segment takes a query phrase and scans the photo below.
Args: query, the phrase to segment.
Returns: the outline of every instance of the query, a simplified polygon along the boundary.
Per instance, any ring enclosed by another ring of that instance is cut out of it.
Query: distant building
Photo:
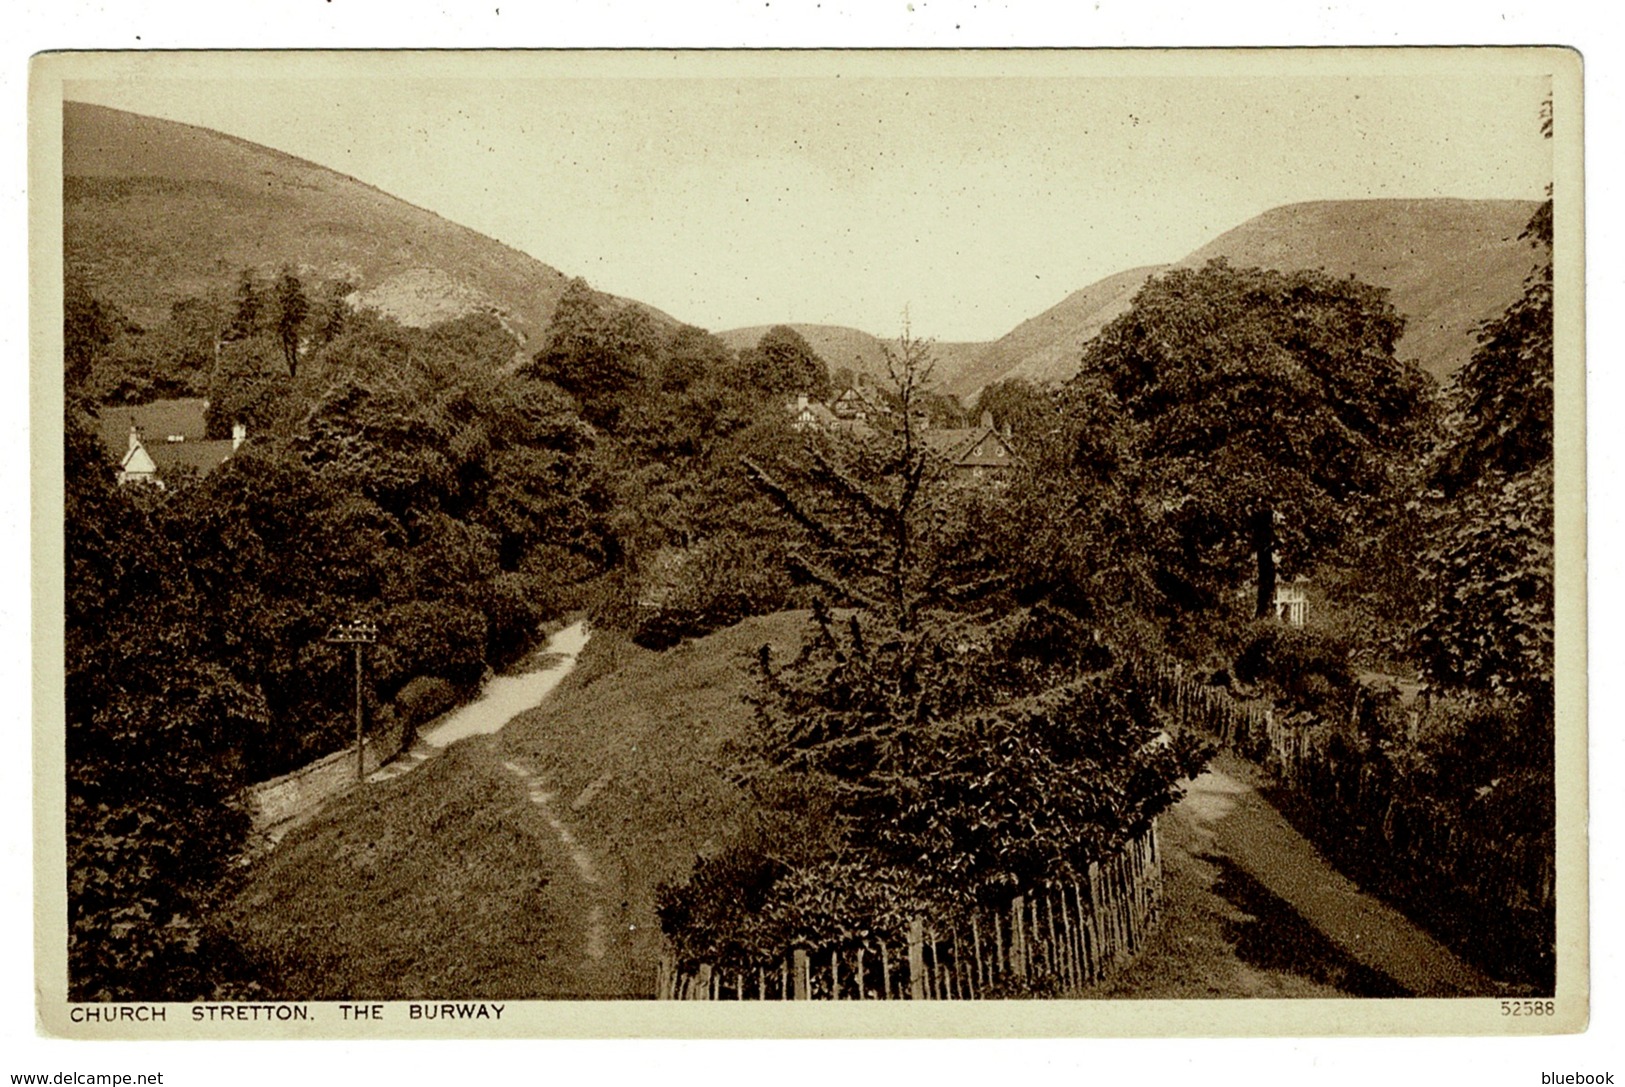
[[[825,405],[804,392],[798,394],[787,403],[787,410],[791,416],[791,425],[798,430],[830,430],[839,429],[842,420]]]
[[[955,478],[967,481],[1002,478],[1021,463],[1013,448],[1008,430],[1002,432],[994,426],[990,412],[984,412],[979,427],[932,429],[925,413],[918,413],[911,417],[914,432],[930,452],[947,461]],[[794,429],[860,435],[890,428],[896,424],[895,412],[867,390],[848,389],[836,400],[834,409],[802,392],[785,403]]]
[[[210,402],[199,397],[151,402],[145,405],[104,408],[101,413],[101,438],[112,455],[119,458],[118,480],[121,484],[139,482],[164,486],[164,477],[188,473],[204,476],[233,455],[246,438],[246,429],[241,423],[234,425],[232,439],[207,440],[205,419]]]
[[[1302,627],[1306,621],[1308,602],[1305,587],[1305,579],[1299,578],[1290,583],[1278,583],[1273,598],[1273,607],[1277,618],[1284,623],[1296,627]]]
[[[956,477],[968,479],[1000,478],[1019,465],[1020,461],[1011,444],[1009,434],[994,427],[991,412],[983,411],[979,427],[930,429],[924,431],[923,438],[928,448],[949,463]]]
[[[861,384],[842,391],[831,406],[832,413],[839,419],[845,422],[866,423],[892,415],[892,409],[871,389]]]

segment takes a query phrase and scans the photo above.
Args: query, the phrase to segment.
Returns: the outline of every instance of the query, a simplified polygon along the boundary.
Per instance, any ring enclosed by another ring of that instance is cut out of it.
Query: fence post
[[[1052,885],[1046,885],[1043,901],[1045,909],[1045,922],[1049,948],[1047,956],[1050,971],[1059,979],[1065,980],[1064,959],[1061,945],[1058,939],[1054,905],[1054,891]]]
[[[1012,972],[1024,979],[1028,978],[1028,953],[1025,929],[1025,902],[1023,896],[1016,896],[1011,905],[1011,922],[1010,955]]]
[[[971,917],[972,938],[976,978],[978,988],[985,987],[987,983],[987,974],[976,915],[973,910]]]
[[[670,952],[662,952],[657,965],[656,994],[656,1000],[672,1000],[673,977],[674,971],[673,957]]]
[[[790,952],[790,985],[794,986],[792,999],[799,1001],[809,1001],[812,997],[812,977],[806,947],[796,947],[795,951]]]
[[[797,948],[792,952],[792,970],[793,1000],[807,1000],[811,998],[810,988],[809,959],[808,953],[805,949]]]
[[[909,999],[920,1000],[928,999],[924,974],[923,949],[923,921],[916,919],[910,922],[907,935],[908,943],[907,959],[909,974]]]
[[[1056,902],[1059,902],[1059,920],[1057,925],[1058,941],[1064,977],[1068,986],[1074,990],[1081,987],[1082,980],[1077,971],[1077,960],[1073,939],[1070,912],[1066,903],[1066,891],[1064,883],[1051,888],[1051,912],[1053,917],[1056,911]]]
[[[1093,981],[1092,961],[1090,955],[1088,932],[1085,916],[1085,908],[1080,887],[1074,879],[1071,883],[1072,893],[1072,912],[1075,923],[1075,945],[1081,982],[1086,984]]]
[[[996,910],[989,915],[992,925],[995,944],[995,957],[994,964],[999,977],[1005,975],[1009,969],[1002,920]]]

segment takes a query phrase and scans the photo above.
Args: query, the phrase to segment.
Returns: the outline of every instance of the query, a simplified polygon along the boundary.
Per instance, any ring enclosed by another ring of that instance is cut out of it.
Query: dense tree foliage
[[[934,622],[908,637],[863,611],[841,621],[818,608],[807,643],[799,657],[776,669],[766,660],[756,725],[737,764],[741,782],[755,801],[751,823],[731,846],[699,862],[689,882],[662,890],[661,919],[681,958],[740,967],[772,964],[795,944],[827,948],[901,939],[909,921],[926,915],[946,924],[980,907],[1000,907],[1047,879],[1085,878],[1089,863],[1107,856],[1180,795],[1175,782],[1198,771],[1207,754],[1203,745],[1185,738],[1170,742],[1137,677],[1066,614],[1043,609],[1018,609],[992,621]]]
[[[1344,537],[1365,506],[1389,495],[1396,464],[1416,450],[1415,417],[1426,388],[1424,375],[1393,355],[1403,322],[1381,291],[1352,279],[1337,280],[1320,273],[1237,269],[1219,260],[1199,269],[1180,269],[1148,282],[1127,312],[1087,345],[1073,394],[1078,400],[1105,399],[1087,410],[1127,421],[1125,454],[1137,475],[1136,490],[1153,511],[1152,542],[1162,591],[1177,609],[1205,609],[1242,581],[1256,557],[1258,613],[1262,614],[1273,591],[1275,554],[1290,569],[1303,570]]]
[[[608,515],[614,494],[599,435],[558,385],[511,375],[514,341],[493,318],[471,317],[416,331],[366,312],[327,317],[295,368],[283,354],[288,291],[266,309],[263,284],[245,275],[232,305],[197,298],[177,305],[158,335],[134,328],[86,293],[70,309],[67,590],[70,901],[74,992],[85,997],[196,998],[233,990],[232,952],[204,920],[213,896],[223,892],[246,830],[239,790],[350,742],[350,659],[322,640],[335,621],[360,615],[379,622],[381,639],[368,658],[368,718],[375,719],[410,681],[448,681],[464,690],[532,645],[540,622],[584,601],[587,586],[623,558]],[[192,341],[187,392],[208,391],[212,432],[245,422],[250,438],[225,463],[202,477],[171,472],[164,488],[116,485],[116,454],[95,434],[94,399],[169,392],[172,387],[110,380],[139,352]]]
[[[735,774],[754,800],[755,823],[734,845],[699,863],[689,883],[663,892],[662,921],[684,956],[739,965],[770,962],[796,940],[832,946],[877,935],[895,940],[912,916],[951,917],[980,905],[1000,905],[1043,879],[1073,876],[1115,848],[1178,795],[1176,782],[1202,764],[1201,744],[1168,738],[1138,681],[1090,626],[1065,609],[1012,604],[1010,565],[991,526],[1006,503],[997,489],[979,494],[956,484],[922,437],[919,408],[929,380],[929,347],[904,337],[889,355],[896,423],[888,429],[813,443],[799,464],[769,466],[747,458],[750,476],[796,529],[790,567],[836,602],[855,607],[842,619],[820,603],[800,655],[781,667],[764,654],[755,726],[736,755]]]
[[[1009,429],[1013,439],[1023,446],[1029,446],[1042,439],[1051,420],[1051,398],[1046,390],[1021,377],[1010,377],[988,384],[978,394],[975,406],[977,414],[990,413],[995,426]]]
[[[736,354],[702,329],[670,327],[577,281],[565,294],[541,351],[516,363],[516,341],[495,317],[471,316],[416,330],[348,305],[348,283],[304,284],[288,270],[273,282],[246,270],[234,285],[176,303],[162,324],[141,329],[78,284],[69,291],[66,372],[80,422],[70,427],[69,571],[70,846],[72,853],[76,993],[203,996],[229,981],[231,954],[206,924],[210,895],[223,890],[247,823],[235,806],[241,788],[348,744],[352,732],[350,659],[322,640],[336,619],[365,616],[379,623],[380,641],[367,655],[367,717],[415,713],[416,692],[436,684],[467,692],[486,673],[530,649],[541,621],[586,605],[661,645],[800,600],[783,564],[784,540],[761,541],[771,503],[747,481],[740,457],[796,459],[783,396],[745,380]],[[204,394],[211,438],[243,425],[250,437],[224,464],[203,476],[170,473],[163,488],[117,487],[115,454],[94,437],[95,405]],[[767,339],[766,352],[785,366],[822,367],[797,338]],[[138,780],[111,768],[127,763],[151,767]],[[653,593],[660,569],[677,571],[665,592]],[[121,938],[130,956],[107,956],[103,945]]]
[[[1553,356],[1551,207],[1549,201],[1533,216],[1525,235],[1540,257],[1519,299],[1480,331],[1478,349],[1449,389],[1452,412],[1433,462],[1434,501],[1429,506],[1422,570],[1427,613],[1417,632],[1417,647],[1429,678],[1445,689],[1505,694],[1529,701],[1537,713],[1548,714],[1553,673],[1553,485],[1552,466]]]
[[[620,303],[595,291],[580,278],[571,281],[554,311],[544,345],[523,373],[552,382],[578,399],[584,417],[596,425],[613,429],[619,417],[623,395],[655,375],[660,349],[660,333],[647,313],[634,305]]]
[[[66,380],[71,388],[78,388],[88,381],[94,360],[115,338],[124,322],[114,308],[96,298],[81,280],[69,275],[64,284],[64,347]]]
[[[795,432],[787,400],[835,391],[827,366],[795,330],[777,325],[746,351],[572,281],[530,358],[495,316],[472,316],[417,330],[350,306],[351,285],[245,273],[143,329],[80,284],[68,283],[68,807],[73,990],[80,997],[193,997],[241,992],[230,948],[205,921],[245,836],[239,789],[345,745],[350,729],[348,660],[321,639],[337,618],[370,617],[382,631],[369,662],[369,717],[471,687],[530,648],[540,622],[586,606],[658,649],[761,613],[818,603],[800,655],[762,662],[755,726],[734,753],[733,778],[756,802],[746,827],[663,900],[663,920],[686,954],[759,962],[798,939],[894,929],[920,913],[999,904],[1036,881],[1073,874],[1141,828],[1203,762],[1201,744],[1169,737],[1131,660],[1150,648],[1189,648],[1194,623],[1221,624],[1249,578],[1265,603],[1277,572],[1317,574],[1359,626],[1415,624],[1408,650],[1435,687],[1474,696],[1449,724],[1395,749],[1391,760],[1448,807],[1531,833],[1512,807],[1549,784],[1551,656],[1551,290],[1549,206],[1529,226],[1544,261],[1435,410],[1425,377],[1393,354],[1403,324],[1382,292],[1351,279],[1210,265],[1156,278],[1084,351],[1079,376],[1053,391],[1014,378],[983,389],[977,408],[1010,432],[1023,467],[986,486],[955,479],[926,436],[967,416],[931,386],[929,345],[904,337],[888,356],[887,416],[838,433]],[[171,477],[165,490],[115,486],[115,462],[94,434],[95,406],[207,395],[211,437],[246,425],[249,442],[204,478]],[[1357,702],[1350,639],[1337,630],[1290,632],[1266,621],[1230,628],[1222,671],[1288,702],[1342,720]]]
[[[239,736],[266,728],[269,717],[263,697],[208,654],[197,624],[208,604],[192,591],[181,555],[160,533],[144,496],[116,486],[90,420],[71,405],[66,429],[65,664],[70,995],[76,1000],[215,998],[234,992],[229,951],[199,922],[200,913],[217,894],[247,825],[234,800],[244,778]]]
[[[776,396],[803,393],[823,401],[832,394],[833,388],[827,365],[799,332],[788,326],[779,325],[771,328],[761,336],[755,346],[740,353],[736,371],[742,380],[761,393]]]
[[[276,283],[276,301],[275,332],[291,377],[296,377],[299,359],[301,334],[310,310],[309,302],[301,282],[290,269],[284,268]]]

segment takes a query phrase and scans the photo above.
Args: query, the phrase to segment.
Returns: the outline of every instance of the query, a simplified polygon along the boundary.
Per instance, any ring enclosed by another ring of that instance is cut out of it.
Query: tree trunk
[[[1275,532],[1274,527],[1275,515],[1272,508],[1266,507],[1255,512],[1253,519],[1253,540],[1257,556],[1257,589],[1255,618],[1262,618],[1272,614],[1276,584],[1276,568],[1274,554]]]

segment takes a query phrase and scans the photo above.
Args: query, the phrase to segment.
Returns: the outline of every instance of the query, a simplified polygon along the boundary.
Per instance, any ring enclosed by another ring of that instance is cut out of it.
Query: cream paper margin
[[[47,53],[32,58],[29,99],[30,333],[33,608],[35,968],[37,1028],[43,1034],[77,1038],[204,1039],[614,1037],[930,1037],[1456,1035],[1528,1035],[1583,1031],[1589,1015],[1583,152],[1581,57],[1564,47],[1453,47],[1447,48],[1108,50],[591,51],[195,52]],[[281,1005],[306,1009],[307,1022],[211,1022],[192,1018],[220,1005],[161,1004],[161,1023],[74,1023],[66,994],[65,778],[63,680],[62,95],[64,83],[75,79],[397,77],[408,72],[418,77],[481,77],[680,78],[856,75],[953,78],[976,76],[1209,77],[1466,75],[1551,77],[1553,109],[1555,425],[1554,429],[1557,724],[1557,1015],[1504,1018],[1498,999],[1213,1000],[1209,1001],[776,1002],[504,1001],[501,1020],[410,1020],[408,1002],[385,1002],[382,1021],[344,1021],[336,1001]]]

